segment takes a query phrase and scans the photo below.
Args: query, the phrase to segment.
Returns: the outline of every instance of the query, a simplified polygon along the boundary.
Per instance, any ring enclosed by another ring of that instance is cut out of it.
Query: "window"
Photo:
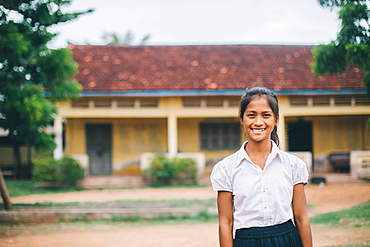
[[[141,98],[140,101],[140,107],[158,107],[158,98]]]
[[[314,97],[313,98],[313,106],[329,106],[330,104],[330,97],[326,96],[316,96]]]
[[[293,106],[304,106],[308,107],[315,106],[313,107],[320,106],[332,106],[330,107],[339,106],[353,106],[370,105],[370,102],[366,95],[336,95],[332,96],[328,95],[322,95],[318,96],[293,96],[289,97],[290,105]]]
[[[239,148],[241,141],[240,125],[237,123],[201,123],[200,128],[201,150],[234,150]]]
[[[102,97],[102,98],[98,97],[100,98],[80,98],[79,100],[72,103],[72,107],[77,108],[141,108],[154,107],[158,107],[159,102],[159,98],[150,97],[146,98],[121,97],[119,98]]]
[[[206,103],[207,107],[221,107],[223,106],[223,102],[224,102],[223,98],[219,97],[211,97],[206,99]]]
[[[227,96],[223,97],[223,96],[218,97],[214,97],[210,96],[212,97],[202,97],[204,98],[196,97],[184,97],[182,98],[183,106],[186,107],[238,107],[239,105],[240,100],[240,96]]]
[[[307,106],[308,102],[307,104],[307,97],[296,96],[292,96],[291,98],[290,96],[290,105],[293,106]]]
[[[120,98],[118,99],[117,100],[117,107],[134,107],[135,105],[135,99],[133,98]]]
[[[355,104],[358,105],[370,105],[370,102],[369,97],[368,99],[366,95],[358,95],[356,96],[355,97]]]
[[[334,97],[335,103],[335,105],[340,106],[351,106],[352,98],[352,96],[348,96],[344,95],[345,96],[336,96]]]
[[[87,108],[89,105],[89,99],[87,98],[81,98],[76,101],[72,102],[72,107],[79,108]]]
[[[241,98],[240,96],[235,96],[237,97],[226,97],[227,101],[228,99],[229,107],[239,107],[240,102]]]
[[[185,107],[200,107],[201,105],[201,99],[197,97],[198,98],[192,97],[184,97],[186,98],[182,98],[184,108]]]
[[[110,108],[112,104],[112,100],[109,98],[98,98],[94,100],[94,107],[99,108]]]

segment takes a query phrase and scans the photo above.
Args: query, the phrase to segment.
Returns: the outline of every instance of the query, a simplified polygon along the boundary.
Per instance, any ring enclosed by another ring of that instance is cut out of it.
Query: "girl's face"
[[[249,142],[270,142],[271,134],[278,121],[278,116],[275,116],[271,108],[268,103],[266,96],[257,96],[251,100],[247,106],[242,119],[240,121],[247,136]]]

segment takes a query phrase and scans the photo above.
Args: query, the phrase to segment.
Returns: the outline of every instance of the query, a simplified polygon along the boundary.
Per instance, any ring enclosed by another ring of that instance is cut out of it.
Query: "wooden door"
[[[86,124],[86,142],[87,154],[89,158],[89,175],[111,175],[112,171],[112,136],[112,128],[111,124]]]

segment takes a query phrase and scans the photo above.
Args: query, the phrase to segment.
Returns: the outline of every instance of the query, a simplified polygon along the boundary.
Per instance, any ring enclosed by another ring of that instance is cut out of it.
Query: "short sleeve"
[[[294,162],[292,171],[293,173],[293,185],[299,184],[300,183],[307,184],[309,175],[306,164],[300,158],[296,157],[295,162]]]
[[[231,179],[229,174],[222,162],[220,162],[216,164],[213,169],[210,177],[211,183],[214,191],[227,191],[232,192]]]

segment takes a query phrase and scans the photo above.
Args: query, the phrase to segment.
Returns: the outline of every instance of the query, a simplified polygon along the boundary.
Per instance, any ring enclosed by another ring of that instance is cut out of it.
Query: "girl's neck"
[[[248,142],[245,148],[245,152],[246,151],[248,155],[258,156],[259,155],[265,155],[270,153],[272,148],[272,145],[270,140],[265,140],[267,141],[259,142]]]
[[[248,142],[245,148],[245,150],[248,156],[254,164],[258,166],[263,170],[264,170],[268,155],[270,154],[272,146],[271,141],[267,142],[268,141],[259,142],[255,142],[251,141],[253,142]]]

